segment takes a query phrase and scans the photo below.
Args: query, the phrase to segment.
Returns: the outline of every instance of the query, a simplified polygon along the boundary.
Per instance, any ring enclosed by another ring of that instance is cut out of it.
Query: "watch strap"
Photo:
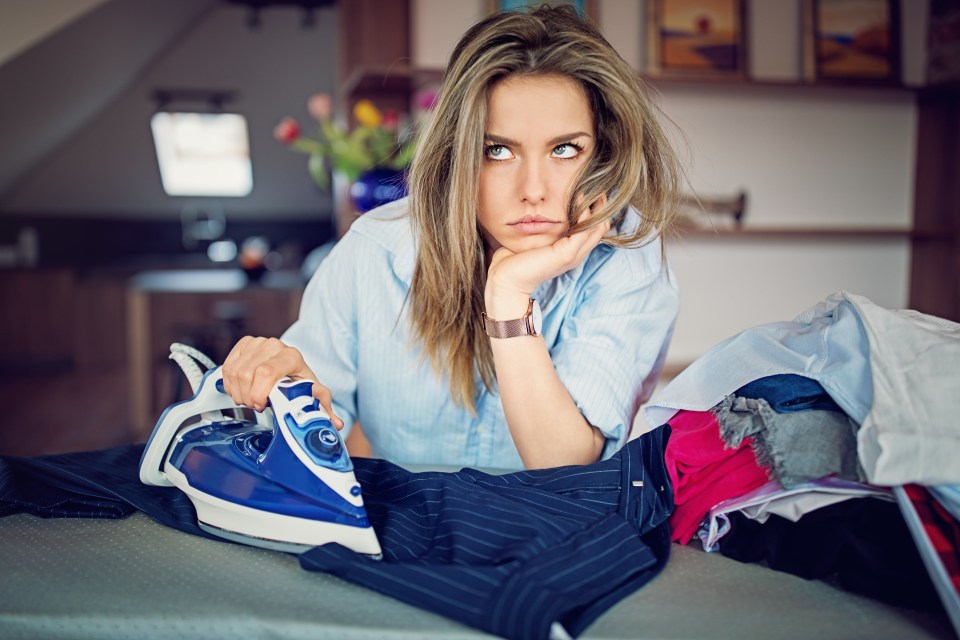
[[[485,312],[482,315],[484,330],[488,336],[502,339],[534,334],[530,320],[532,315],[534,300],[531,298],[529,302],[527,311],[523,317],[507,320],[495,320],[487,316]]]

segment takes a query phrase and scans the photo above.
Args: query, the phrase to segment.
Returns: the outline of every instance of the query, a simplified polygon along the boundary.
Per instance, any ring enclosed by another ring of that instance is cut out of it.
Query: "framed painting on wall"
[[[899,0],[804,0],[804,56],[805,76],[808,80],[825,81],[870,82],[892,83],[900,81],[899,12]]]
[[[667,75],[693,75],[746,77],[747,73],[746,14],[744,0],[647,0],[648,52],[648,69],[652,74]]]

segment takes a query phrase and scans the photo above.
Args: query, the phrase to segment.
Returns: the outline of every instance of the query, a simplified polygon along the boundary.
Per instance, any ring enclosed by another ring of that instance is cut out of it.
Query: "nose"
[[[545,168],[536,160],[528,160],[522,164],[520,175],[520,195],[523,202],[533,205],[539,204],[544,201],[547,194],[547,188],[545,172]]]

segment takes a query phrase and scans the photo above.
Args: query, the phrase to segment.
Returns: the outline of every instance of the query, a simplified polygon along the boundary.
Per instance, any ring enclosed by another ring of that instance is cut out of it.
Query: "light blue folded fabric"
[[[873,403],[873,386],[870,373],[870,353],[868,339],[852,303],[836,294],[790,321],[778,322],[755,326],[719,343],[694,362],[651,399],[644,409],[644,418],[651,427],[662,425],[678,410],[707,411],[744,385],[764,377],[781,374],[793,374],[816,380],[847,415],[859,424],[865,419]]]

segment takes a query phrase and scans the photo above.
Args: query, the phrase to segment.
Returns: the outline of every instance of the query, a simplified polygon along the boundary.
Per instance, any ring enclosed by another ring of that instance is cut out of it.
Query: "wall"
[[[248,116],[254,157],[254,192],[247,198],[222,200],[229,219],[328,219],[331,204],[306,175],[305,158],[278,145],[270,135],[280,116],[291,114],[306,122],[305,99],[314,91],[335,89],[336,10],[322,10],[312,31],[301,29],[299,11],[283,8],[267,10],[261,31],[248,31],[243,9],[221,4],[183,27],[146,10],[157,2],[105,2],[82,19],[104,12],[122,12],[127,29],[102,30],[97,50],[114,45],[108,64],[143,55],[144,42],[126,44],[131,26],[171,24],[167,30],[178,34],[160,54],[142,59],[139,76],[88,89],[74,86],[77,62],[94,61],[88,38],[57,34],[56,41],[68,47],[44,52],[46,42],[26,53],[43,57],[44,65],[22,71],[45,91],[61,91],[56,97],[25,102],[41,116],[46,107],[80,106],[89,120],[6,192],[0,194],[0,215],[110,216],[127,219],[178,219],[185,200],[162,194],[148,123],[154,106],[148,96],[156,86],[213,87],[239,90],[241,98],[234,106]],[[746,221],[751,227],[909,227],[912,216],[916,105],[910,92],[815,90],[661,84],[655,87],[657,99],[677,127],[673,133],[688,159],[691,188],[719,196],[744,187],[750,195]],[[675,365],[689,361],[723,338],[760,322],[788,319],[839,288],[855,291],[889,307],[907,306],[910,252],[907,238],[716,238],[687,236],[671,244],[670,255],[683,291],[683,305],[670,358]],[[799,0],[749,0],[751,71],[758,78],[788,81],[799,77]],[[460,34],[486,12],[487,0],[412,0],[413,65],[440,69]],[[638,70],[645,66],[644,4],[637,0],[598,0],[600,25],[612,43]],[[902,0],[904,79],[910,85],[923,84],[926,1]],[[49,132],[17,118],[0,118],[6,149],[12,136],[46,136]],[[97,113],[86,102],[105,95],[110,98]],[[0,78],[25,57],[25,53],[0,68]],[[186,7],[188,3],[165,0],[165,6]]]
[[[800,20],[802,0],[747,0],[751,76],[759,78],[787,80],[796,79],[800,74]],[[442,68],[460,35],[472,24],[487,13],[490,0],[461,0],[455,3],[444,0],[412,0],[413,44],[412,49],[414,65],[431,68]],[[598,8],[598,22],[605,36],[624,58],[638,70],[646,67],[646,0],[596,0]],[[903,43],[902,58],[904,82],[910,85],[923,85],[926,61],[923,47],[930,0],[900,0]]]
[[[910,96],[903,94],[826,92],[806,95],[793,91],[740,91],[722,88],[664,88],[661,105],[690,142],[692,188],[703,194],[726,194],[745,188],[749,198],[745,226],[757,228],[910,228],[913,197],[915,107]],[[908,237],[856,238],[777,237],[748,239],[684,236],[671,243],[671,258],[684,294],[674,343],[669,356],[675,365],[692,360],[721,339],[759,323],[788,319],[840,288],[859,293],[884,306],[902,309],[908,301],[910,246]]]
[[[288,150],[272,138],[273,127],[285,114],[296,117],[307,127],[306,100],[314,91],[335,91],[336,8],[318,10],[313,28],[301,27],[301,11],[288,6],[263,10],[259,30],[248,30],[246,9],[222,3],[197,18],[130,79],[82,126],[54,151],[39,158],[35,166],[0,196],[0,212],[20,215],[94,217],[179,220],[181,209],[192,200],[167,196],[162,190],[149,124],[155,105],[150,95],[157,88],[209,88],[236,90],[240,98],[227,107],[248,117],[255,186],[250,197],[218,199],[228,218],[322,219],[331,217],[331,201],[307,176],[306,157]],[[52,80],[87,54],[79,45],[66,47],[54,41],[46,57],[58,61],[22,71],[33,75],[35,84],[55,86],[64,82]],[[122,1],[105,4],[102,10],[139,11],[138,20],[155,21],[155,3]],[[116,37],[116,29],[98,32],[106,49]],[[137,53],[133,45],[112,52],[116,59]],[[37,100],[33,105],[60,104],[66,98]],[[76,87],[73,95],[83,99],[82,88]]]
[[[916,116],[915,98],[909,91],[814,89],[662,83],[654,85],[654,95],[670,122],[667,128],[688,165],[690,187],[703,195],[728,195],[745,188],[749,198],[745,224],[754,228],[910,228],[912,217]],[[681,367],[724,338],[756,324],[789,319],[841,288],[864,295],[892,309],[907,306],[911,243],[906,236],[813,238],[803,235],[760,238],[687,236],[671,241],[669,254],[682,290],[682,308],[668,362]],[[753,78],[792,82],[800,77],[800,0],[748,0],[750,68]],[[442,67],[460,32],[487,9],[484,1],[449,3],[438,0],[414,0],[414,65]],[[599,23],[607,38],[638,71],[646,66],[646,30],[643,3],[632,0],[599,0]],[[909,85],[922,85],[927,2],[903,1],[903,80]]]
[[[34,0],[6,0],[0,4],[0,65],[14,57],[26,49],[97,6],[103,3],[107,0],[46,0],[42,4]]]
[[[57,157],[58,148],[89,124],[105,107],[113,102],[154,59],[164,51],[170,42],[199,19],[212,5],[214,0],[141,0],[135,3],[114,0],[97,6],[65,23],[63,13],[51,10],[59,4],[41,0],[30,5],[47,9],[44,16],[51,21],[46,36],[0,65],[0,137],[4,144],[0,153],[0,211],[6,211],[2,203],[13,188],[33,171],[43,171],[49,157]],[[39,26],[35,11],[12,11],[3,4],[5,28],[36,35]],[[95,146],[83,161],[110,165]],[[54,193],[64,184],[46,184]],[[109,176],[100,179],[100,186],[109,186]],[[129,131],[119,137],[130,138]]]

